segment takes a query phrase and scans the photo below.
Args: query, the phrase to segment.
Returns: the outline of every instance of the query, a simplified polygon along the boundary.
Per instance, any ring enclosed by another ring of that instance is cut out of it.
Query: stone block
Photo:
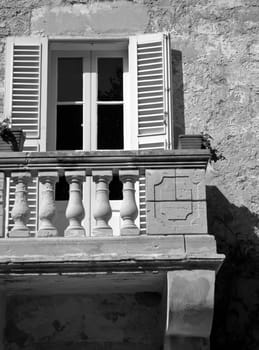
[[[146,170],[146,201],[172,200],[175,200],[175,169],[170,169],[168,170]]]
[[[92,231],[92,236],[97,237],[112,237],[113,235],[113,231],[111,227],[109,226],[107,227],[94,227]]]
[[[195,258],[199,257],[203,258],[208,257],[212,258],[212,257],[217,255],[218,258],[217,252],[216,243],[214,236],[210,235],[185,235],[185,247],[188,258]]]
[[[85,229],[83,228],[79,229],[81,228],[74,228],[76,229],[70,228],[72,229],[66,229],[64,233],[64,236],[67,238],[84,237],[86,236]]]
[[[11,238],[28,238],[30,237],[30,233],[29,229],[23,229],[25,230],[19,229],[13,229],[8,233],[8,237]]]
[[[168,336],[181,337],[199,337],[206,338],[210,336],[213,316],[214,300],[215,271],[209,270],[193,270],[191,271],[184,270],[180,271],[171,271],[167,273],[167,311],[166,334]]]
[[[37,234],[37,237],[40,238],[52,237],[56,237],[58,236],[58,232],[57,229],[53,228],[54,229],[49,228],[51,229],[40,229]]]
[[[177,201],[173,202],[146,202],[147,218],[147,233],[150,234],[207,234],[207,223],[206,202],[194,202]]]
[[[156,169],[156,170],[146,170],[146,194],[147,234],[207,234],[207,211],[206,204],[205,183],[204,181],[205,169]]]
[[[120,229],[120,235],[123,236],[138,236],[140,233],[140,231],[138,227],[132,225],[131,227],[127,227],[123,228]]]
[[[202,200],[206,200],[205,183],[205,169],[176,169],[176,196],[179,200],[183,199]]]

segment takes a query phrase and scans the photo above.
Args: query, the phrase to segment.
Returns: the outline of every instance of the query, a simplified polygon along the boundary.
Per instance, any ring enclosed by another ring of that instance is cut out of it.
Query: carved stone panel
[[[146,170],[146,197],[147,219],[147,234],[207,234],[207,228],[206,199],[205,190],[204,175],[205,171],[202,169],[163,169],[159,170]]]

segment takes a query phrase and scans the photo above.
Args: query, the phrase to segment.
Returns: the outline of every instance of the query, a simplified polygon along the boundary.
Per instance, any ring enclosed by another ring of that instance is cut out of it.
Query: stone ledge
[[[33,171],[35,172],[59,168],[70,169],[85,169],[88,176],[91,175],[91,170],[98,169],[135,169],[140,168],[144,175],[144,169],[149,168],[197,168],[201,168],[205,169],[209,158],[209,154],[208,150],[151,150],[147,151],[95,151],[91,152],[81,151],[30,152],[1,152],[0,163],[0,170],[9,172],[19,170]]]
[[[25,275],[31,277],[44,275],[63,274],[82,275],[80,274],[89,273],[94,274],[98,272],[103,273],[112,273],[145,272],[150,271],[155,273],[163,271],[165,272],[179,270],[187,270],[191,271],[196,270],[211,270],[217,272],[219,269],[224,259],[221,254],[220,256],[215,256],[209,259],[195,259],[163,260],[138,260],[134,259],[111,261],[85,261],[43,262],[39,261],[29,262],[16,262],[0,263],[0,277]]]
[[[184,235],[185,245],[185,250],[188,257],[192,258],[204,256],[202,257],[209,257],[213,255],[215,255],[217,249],[216,246],[216,242],[214,236],[210,235]]]
[[[154,238],[146,237],[118,237],[102,238],[104,237],[79,238],[75,239],[71,238],[46,238],[6,239],[0,241],[0,263],[17,262],[39,262],[90,261],[110,261],[129,260],[133,259],[138,260],[177,260],[185,258],[184,239],[182,235],[172,237],[168,237],[162,236]]]
[[[0,241],[0,274],[48,273],[57,272],[61,273],[66,272],[79,273],[87,271],[93,272],[96,271],[164,271],[187,269],[207,269],[218,270],[225,256],[216,253],[216,251],[210,250],[210,254],[204,254],[202,253],[192,256],[185,251],[185,247],[184,236],[167,237],[163,236],[157,237],[132,237],[126,238],[122,237],[118,238],[83,238],[75,239],[53,238],[6,239]]]

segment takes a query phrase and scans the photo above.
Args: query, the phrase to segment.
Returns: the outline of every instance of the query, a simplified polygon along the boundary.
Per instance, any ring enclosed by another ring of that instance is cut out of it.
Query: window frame
[[[123,119],[124,149],[137,149],[137,138],[132,136],[137,133],[136,124],[133,128],[130,110],[130,86],[128,56],[129,56],[128,41],[118,42],[114,41],[109,43],[99,42],[90,43],[86,41],[82,42],[74,42],[72,38],[71,41],[66,42],[60,41],[54,41],[49,44],[49,68],[48,91],[48,97],[47,104],[48,108],[47,119],[47,150],[55,150],[56,138],[56,116],[57,94],[57,65],[58,57],[83,57],[83,146],[83,150],[97,150],[97,78],[97,61],[99,57],[121,57],[123,61]],[[86,97],[88,96],[91,102],[87,104]],[[89,124],[89,128],[85,127]]]

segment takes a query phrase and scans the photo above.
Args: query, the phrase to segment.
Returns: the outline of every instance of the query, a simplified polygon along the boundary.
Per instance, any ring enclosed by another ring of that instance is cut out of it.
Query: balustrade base
[[[137,226],[133,226],[131,227],[127,227],[121,228],[120,233],[121,236],[138,236],[140,233],[140,231]]]
[[[43,238],[48,237],[58,237],[58,231],[55,229],[40,229],[37,234],[37,237]]]
[[[11,238],[22,238],[31,237],[30,232],[28,229],[15,229],[11,230],[8,234],[8,237]]]
[[[69,238],[69,237],[73,238],[80,237],[86,237],[86,233],[84,229],[82,228],[74,228],[69,229],[66,229],[64,233],[64,236]]]
[[[107,237],[113,236],[113,231],[111,227],[103,227],[99,228],[95,227],[96,228],[93,228],[92,232],[92,236],[101,237],[105,237],[109,236]]]

